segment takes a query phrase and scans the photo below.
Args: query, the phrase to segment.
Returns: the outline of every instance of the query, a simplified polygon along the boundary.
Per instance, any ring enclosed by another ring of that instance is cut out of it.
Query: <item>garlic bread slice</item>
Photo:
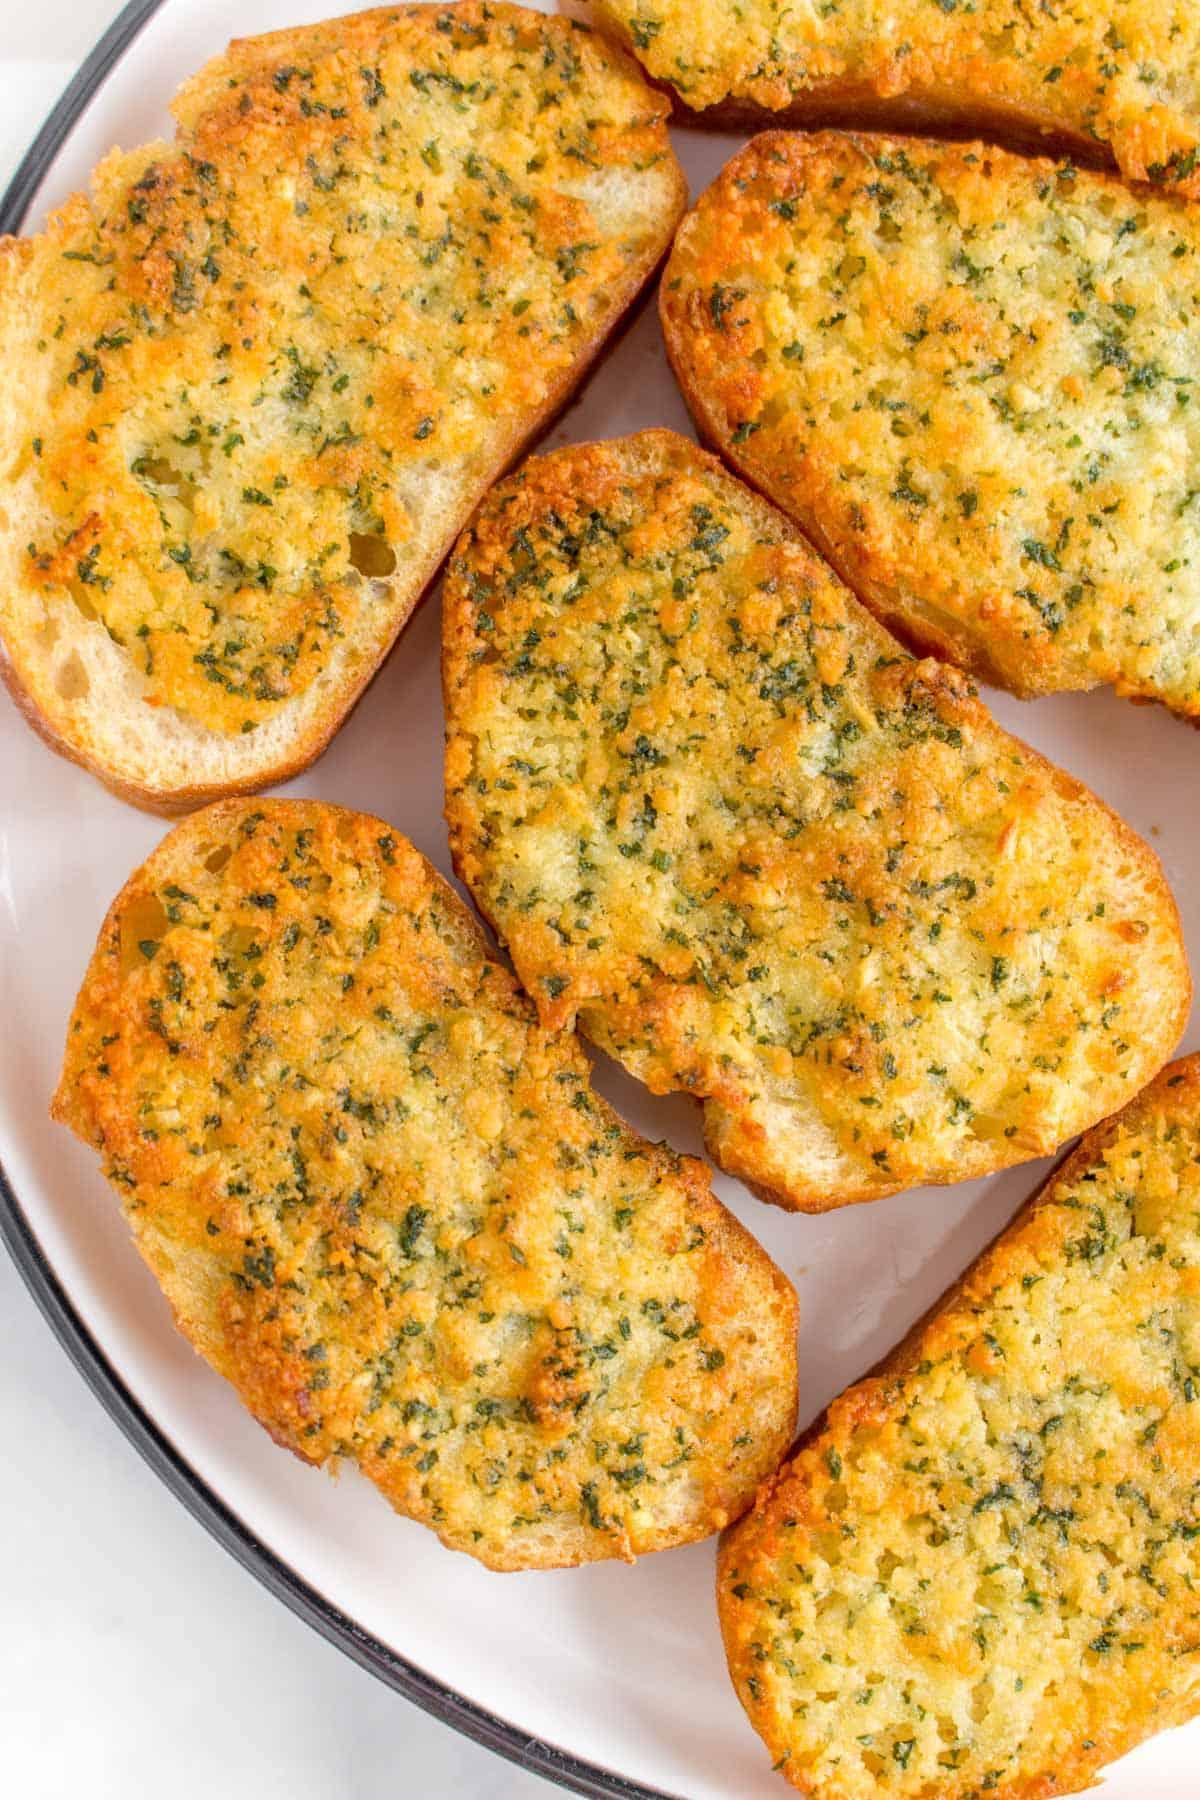
[[[1172,186],[1193,199],[1200,194],[1200,20],[1190,0],[1069,0],[1034,7],[1010,0],[836,0],[831,4],[797,6],[777,0],[594,0],[596,13],[633,50],[652,79],[669,87],[700,122],[753,128],[767,122],[810,127],[838,124],[998,138],[1018,146],[1054,145],[1090,162],[1115,161],[1126,177]]]
[[[713,1195],[704,1165],[641,1139],[594,1093],[580,1044],[543,1029],[462,902],[409,843],[379,820],[316,802],[227,801],[199,813],[172,832],[120,893],[105,923],[72,1017],[55,1114],[100,1151],[139,1250],[158,1278],[181,1330],[277,1441],[311,1463],[353,1462],[396,1508],[495,1569],[563,1566],[658,1549],[704,1537],[741,1512],[784,1451],[795,1421],[795,1299],[789,1283]]]
[[[1025,697],[1104,685],[1200,719],[1200,226],[1194,206],[1104,176],[983,147],[825,133],[815,137],[777,133],[756,139],[735,157],[682,225],[661,292],[669,354],[700,430],[742,473],[791,515],[880,619],[913,642]]]
[[[666,102],[648,88],[631,59],[574,23],[509,5],[397,6],[235,43],[185,85],[176,99],[177,138],[110,155],[39,236],[0,245],[0,353],[15,382],[0,416],[0,668],[33,725],[133,802],[168,813],[289,778],[322,751],[370,680],[484,489],[561,406],[666,251],[686,193],[665,129]]]
[[[1102,1767],[1144,1739],[1200,1710],[1200,1058],[1174,1063],[1121,1113],[1095,1129],[961,1281],[874,1374],[838,1398],[720,1549],[717,1603],[737,1693],[780,1770],[809,1800],[878,1800],[878,1796],[1029,1800],[1090,1788]]]
[[[518,974],[548,1025],[572,1022],[656,1092],[683,1089],[703,1102],[708,1145],[719,1164],[783,1206],[820,1210],[930,1182],[955,1182],[1050,1152],[1135,1094],[1177,1045],[1191,990],[1175,905],[1154,854],[1090,792],[998,727],[963,677],[935,661],[915,662],[858,604],[781,515],[682,437],[653,432],[536,458],[492,494],[450,558],[444,605],[448,815],[457,870],[509,948]]]

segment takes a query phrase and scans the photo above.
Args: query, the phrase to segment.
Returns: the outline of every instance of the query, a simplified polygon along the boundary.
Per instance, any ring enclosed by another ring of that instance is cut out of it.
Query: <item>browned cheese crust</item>
[[[1109,683],[1128,696],[1161,702],[1185,718],[1200,718],[1200,516],[1194,479],[1200,448],[1200,240],[1194,205],[1104,176],[986,148],[846,134],[765,134],[737,154],[682,225],[662,286],[661,309],[669,355],[700,430],[745,475],[791,515],[878,617],[912,643],[1027,697]]]
[[[795,1423],[795,1297],[787,1280],[712,1194],[705,1166],[637,1137],[593,1091],[577,1040],[545,1030],[459,899],[409,843],[379,820],[316,802],[225,801],[178,826],[120,893],[105,922],[72,1017],[54,1114],[100,1151],[140,1251],[160,1281],[181,1330],[277,1441],[314,1464],[355,1463],[396,1508],[495,1569],[550,1567],[639,1554],[704,1537],[738,1515],[785,1449]]]
[[[682,1088],[703,1102],[709,1149],[722,1166],[780,1205],[818,1211],[924,1183],[962,1180],[1053,1150],[1133,1095],[1174,1049],[1188,1012],[1190,985],[1176,910],[1154,854],[1087,790],[997,727],[965,679],[938,663],[913,661],[871,618],[782,517],[690,443],[665,431],[536,458],[492,494],[450,559],[444,605],[448,818],[456,867],[511,952],[517,971],[548,1025],[573,1021],[657,1093]]]
[[[596,15],[629,45],[652,78],[674,92],[689,114],[705,124],[753,129],[756,124],[878,124],[887,128],[994,136],[1022,145],[1050,141],[1088,159],[1116,162],[1127,177],[1176,187],[1191,198],[1200,193],[1200,22],[1191,0],[1057,0],[1055,5],[1028,6],[1020,0],[937,0],[833,0],[833,4],[799,6],[776,0],[595,0]]]
[[[175,100],[176,140],[112,153],[39,236],[0,244],[0,354],[22,376],[0,414],[0,671],[35,728],[126,798],[167,813],[288,778],[320,753],[366,687],[479,496],[562,405],[664,255],[687,194],[664,124],[668,108],[624,53],[570,20],[469,0],[464,5],[391,8],[235,43],[185,85]]]
[[[752,1722],[784,1775],[810,1799],[1035,1800],[1088,1787],[1103,1766],[1151,1734],[1194,1716],[1200,1702],[1200,1058],[1172,1064],[1126,1109],[1091,1132],[978,1263],[872,1376],[839,1397],[721,1545],[717,1600],[732,1677]]]

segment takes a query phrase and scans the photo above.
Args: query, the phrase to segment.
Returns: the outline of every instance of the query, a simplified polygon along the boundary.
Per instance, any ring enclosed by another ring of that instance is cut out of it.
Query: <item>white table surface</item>
[[[207,1536],[141,1461],[72,1369],[0,1248],[0,1433],[6,1448],[0,1468],[0,1723],[0,1791],[14,1800],[143,1800],[411,1800],[467,1796],[490,1800],[538,1800],[554,1790],[451,1732],[363,1672],[293,1617]],[[58,92],[116,11],[115,0],[0,0],[0,191]]]

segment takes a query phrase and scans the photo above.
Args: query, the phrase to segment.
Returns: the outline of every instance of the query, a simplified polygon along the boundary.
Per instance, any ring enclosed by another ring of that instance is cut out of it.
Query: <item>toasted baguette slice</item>
[[[692,444],[665,431],[536,458],[491,497],[451,557],[444,603],[448,815],[457,869],[504,940],[547,1025],[573,1021],[656,1092],[683,1088],[704,1102],[709,1149],[721,1165],[778,1204],[816,1212],[927,1182],[954,1182],[1049,1152],[1136,1093],[1178,1042],[1191,990],[1175,905],[1152,852],[1087,790],[998,728],[963,677],[935,662],[913,662],[855,601],[785,520]]]
[[[1150,1735],[1200,1712],[1200,1057],[1171,1065],[1119,1115],[1096,1127],[961,1281],[874,1374],[837,1399],[720,1548],[717,1598],[731,1674],[750,1718],[786,1777],[812,1800],[878,1800],[878,1796],[1027,1800],[1088,1788],[1102,1766]]]
[[[703,1537],[739,1513],[783,1453],[795,1421],[795,1303],[791,1287],[756,1243],[714,1199],[704,1166],[639,1138],[593,1092],[579,1043],[545,1031],[463,904],[414,848],[379,820],[315,802],[221,802],[178,827],[127,884],[110,911],[75,1007],[54,1113],[101,1151],[140,1251],[160,1281],[180,1328],[277,1441],[312,1463],[355,1462],[394,1506],[494,1569],[550,1567],[653,1550]]]
[[[481,493],[562,404],[664,254],[687,194],[665,130],[666,105],[623,53],[565,19],[469,0],[460,6],[391,8],[233,44],[180,91],[177,140],[111,155],[39,238],[0,243],[0,358],[19,377],[0,416],[0,665],[21,707],[50,742],[132,801],[166,813],[289,778],[321,752],[370,680]]]
[[[978,0],[969,5],[926,0],[840,0],[834,5],[792,7],[783,0],[710,0],[699,6],[680,0],[594,0],[594,11],[629,45],[653,79],[666,85],[705,123],[754,127],[765,120],[807,126],[872,123],[901,130],[929,129],[957,136],[994,135],[1026,147],[1049,142],[1093,162],[1116,162],[1127,177],[1176,186],[1191,197],[1200,196],[1200,19],[1190,0],[1071,0],[1056,6],[1027,6],[1020,0]]]
[[[670,356],[700,429],[742,473],[788,511],[877,615],[911,641],[1025,697],[1104,684],[1200,719],[1200,523],[1195,472],[1200,459],[1200,215],[1193,205],[1128,189],[1117,179],[974,147],[829,134],[813,137],[771,133],[739,152],[683,225],[663,284],[662,313]]]

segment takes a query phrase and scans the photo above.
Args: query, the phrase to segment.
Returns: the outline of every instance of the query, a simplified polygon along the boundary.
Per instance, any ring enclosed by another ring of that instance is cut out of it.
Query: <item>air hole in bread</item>
[[[395,572],[396,564],[395,552],[385,537],[375,534],[351,532],[349,536],[349,557],[352,567],[365,577],[381,579],[391,576]]]
[[[159,944],[168,927],[168,919],[162,903],[155,894],[146,894],[135,899],[126,907],[121,920],[121,964],[123,973],[142,967],[157,954]]]
[[[993,1692],[990,1680],[986,1678],[972,1689],[970,1708],[971,1716],[975,1723],[980,1723],[987,1715],[993,1703]]]
[[[178,498],[187,505],[193,484],[190,477],[166,458],[146,456],[138,459],[133,466],[134,473],[142,480],[151,484],[156,488],[176,490]]]
[[[232,851],[229,845],[220,845],[211,851],[204,859],[204,866],[209,872],[217,873],[224,868],[230,859]]]
[[[222,949],[232,955],[255,958],[262,954],[264,943],[262,936],[250,927],[243,925],[233,925],[222,934],[219,941]]]
[[[65,700],[77,700],[86,697],[90,689],[90,682],[86,669],[77,653],[73,652],[58,667],[55,677],[55,688],[59,695]]]

